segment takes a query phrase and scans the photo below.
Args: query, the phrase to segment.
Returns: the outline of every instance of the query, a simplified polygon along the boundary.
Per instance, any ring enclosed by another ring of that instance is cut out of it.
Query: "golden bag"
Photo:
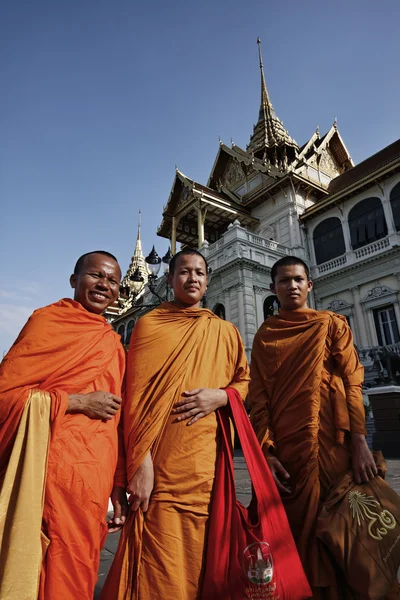
[[[338,484],[332,489],[323,506],[317,522],[317,537],[328,550],[344,574],[349,586],[365,600],[382,600],[396,580],[400,564],[400,496],[380,477],[376,477],[367,483],[356,484],[351,473],[347,473]]]

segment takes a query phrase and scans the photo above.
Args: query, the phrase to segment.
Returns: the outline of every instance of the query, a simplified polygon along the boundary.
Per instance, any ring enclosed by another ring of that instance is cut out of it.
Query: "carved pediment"
[[[180,198],[179,196],[178,206],[179,210],[181,208],[189,202],[191,201],[192,197],[191,191],[188,186],[184,186],[181,193]]]
[[[341,172],[336,162],[328,148],[325,148],[321,153],[319,161],[319,166],[320,170],[332,177],[332,178],[338,176]]]
[[[223,185],[229,189],[233,188],[246,177],[245,171],[240,163],[237,160],[233,159],[229,161],[229,162],[226,168],[221,181],[222,185]]]
[[[377,286],[370,290],[369,290],[364,300],[364,302],[366,301],[375,299],[394,294],[396,292],[390,288],[386,286]]]
[[[330,310],[334,312],[337,312],[351,306],[347,301],[340,299],[335,299],[330,302],[330,303],[327,308],[327,310]]]

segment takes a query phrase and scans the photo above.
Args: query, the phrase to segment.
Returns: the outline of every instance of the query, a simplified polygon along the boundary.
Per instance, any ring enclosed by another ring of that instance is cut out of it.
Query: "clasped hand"
[[[228,399],[226,391],[221,389],[199,388],[189,391],[185,391],[182,395],[183,399],[177,402],[172,410],[172,414],[177,414],[179,415],[177,419],[179,421],[190,419],[187,425],[191,425],[202,418],[221,407],[227,404]]]

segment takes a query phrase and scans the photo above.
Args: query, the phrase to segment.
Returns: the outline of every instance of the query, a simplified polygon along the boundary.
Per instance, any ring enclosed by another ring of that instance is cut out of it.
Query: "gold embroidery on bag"
[[[397,523],[394,516],[386,509],[378,511],[371,509],[382,509],[382,508],[378,501],[371,496],[363,494],[356,490],[352,490],[348,495],[349,502],[353,517],[356,518],[359,526],[361,525],[361,520],[365,520],[369,521],[368,530],[370,536],[374,539],[378,541],[382,540],[383,536],[387,535],[389,531],[395,528]],[[372,530],[375,525],[375,531]]]

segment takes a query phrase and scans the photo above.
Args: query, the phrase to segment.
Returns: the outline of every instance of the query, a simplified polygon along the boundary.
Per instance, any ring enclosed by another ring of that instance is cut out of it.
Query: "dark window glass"
[[[375,324],[379,345],[389,345],[394,344],[400,341],[399,331],[393,305],[391,305],[374,310],[374,316]]]
[[[224,305],[223,305],[219,303],[219,304],[216,305],[213,311],[217,316],[224,320],[226,320],[225,308]]]
[[[120,335],[122,343],[124,342],[124,337],[125,329],[124,325],[120,325],[117,332]]]
[[[349,214],[349,224],[352,248],[355,249],[364,246],[384,237],[387,235],[387,226],[384,216],[382,204],[379,198],[373,197],[363,200],[353,207]]]
[[[267,317],[272,316],[277,313],[280,307],[280,304],[278,299],[276,295],[271,295],[266,298],[263,304],[263,307],[264,319],[269,318]]]
[[[398,183],[392,190],[390,195],[390,199],[392,210],[396,231],[400,231],[400,183]]]
[[[133,321],[132,319],[128,324],[126,336],[125,343],[127,346],[130,342],[130,340],[135,323],[134,319]]]
[[[317,264],[324,263],[345,253],[345,245],[342,227],[340,219],[336,217],[330,217],[319,224],[315,229],[313,237],[314,241],[314,246]]]

